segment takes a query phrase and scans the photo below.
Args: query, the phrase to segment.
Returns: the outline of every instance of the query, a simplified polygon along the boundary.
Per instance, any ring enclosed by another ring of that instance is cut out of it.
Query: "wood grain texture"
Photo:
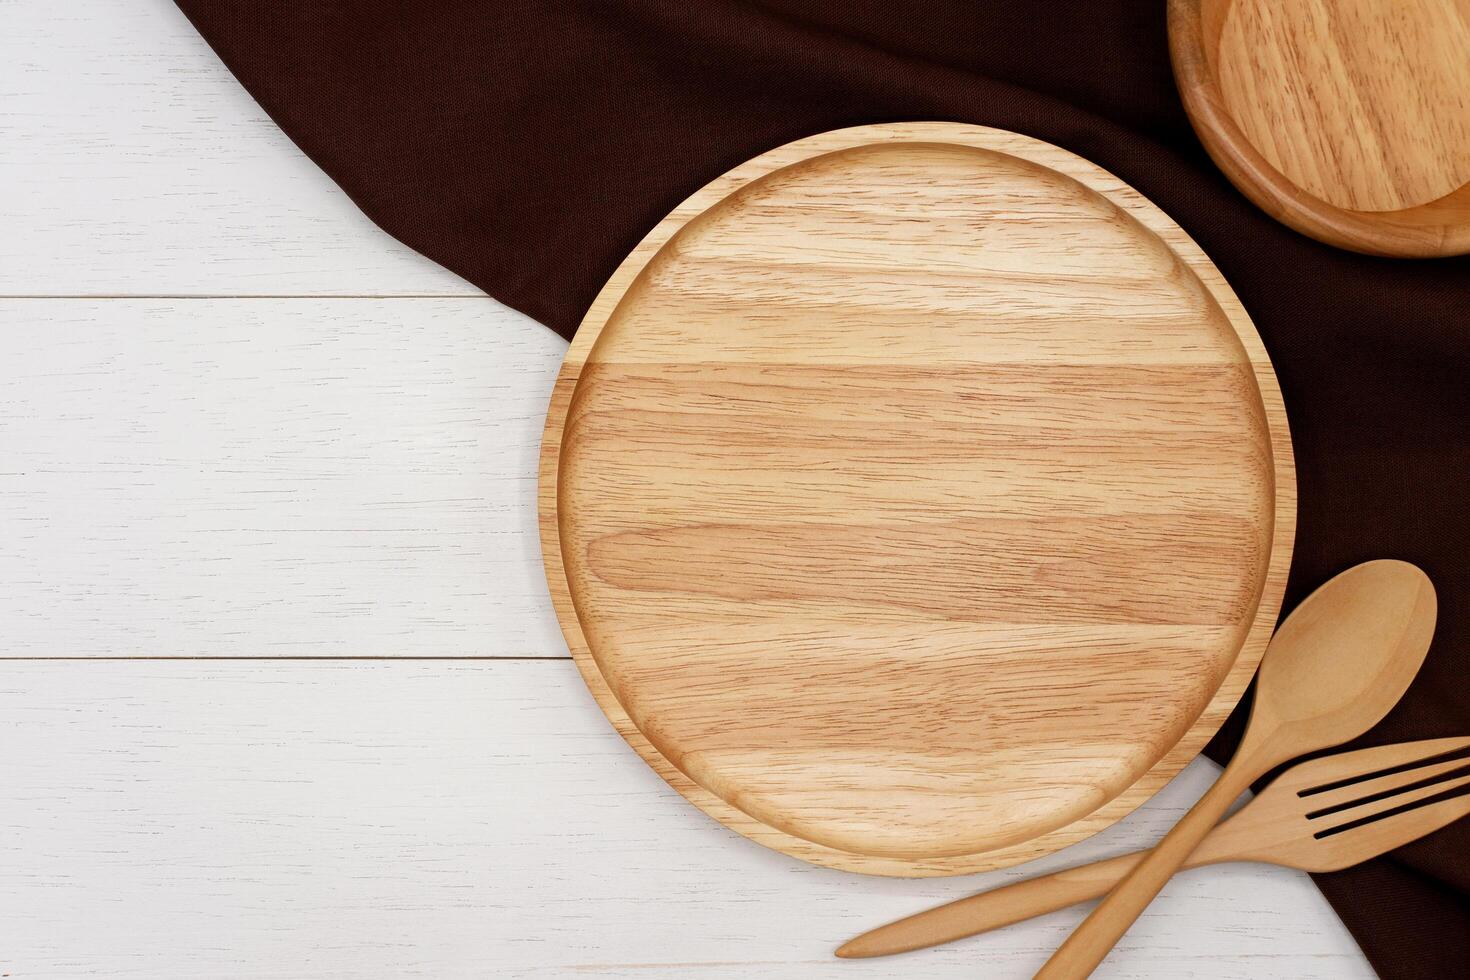
[[[0,300],[0,657],[451,656],[557,656],[566,652],[545,594],[535,527],[535,467],[546,399],[566,344],[484,296],[464,299],[350,299]]]
[[[1452,255],[1470,251],[1470,0],[1431,0],[1405,4],[1386,0],[1308,0],[1284,5],[1263,0],[1170,0],[1169,25],[1175,70],[1186,108],[1210,155],[1237,187],[1271,215],[1302,232],[1334,245],[1375,254],[1417,257]]]
[[[833,866],[886,874],[950,874],[1021,861],[1090,835],[1136,806],[1197,752],[1239,696],[1275,623],[1294,521],[1294,477],[1281,399],[1255,331],[1217,271],[1173,223],[1115,178],[1061,150],[1014,134],[951,124],[902,124],[835,131],[770,152],[724,176],[676,209],[621,266],[590,311],[559,375],[542,446],[542,529],[549,581],[570,646],[605,711],[658,771],[714,817],[778,849]]]
[[[393,239],[370,221],[289,139],[241,87],[171,0],[116,3],[109,0],[0,0],[0,295],[435,295],[482,296],[481,291]]]
[[[1142,845],[1162,833],[1218,771],[1201,759],[1128,820],[1039,866],[962,879],[885,880],[816,868],[752,844],[707,819],[668,788],[609,729],[569,662],[258,662],[0,662],[0,973],[38,980],[199,980],[426,978],[741,980],[754,976],[842,980],[1028,977],[1081,913],[1071,910],[906,961],[838,962],[830,951],[858,925]],[[1236,865],[1182,877],[1165,896],[1174,915],[1142,922],[1116,956],[1124,976],[1221,980],[1266,976],[1310,980],[1369,980],[1374,974],[1305,875],[1262,866]]]

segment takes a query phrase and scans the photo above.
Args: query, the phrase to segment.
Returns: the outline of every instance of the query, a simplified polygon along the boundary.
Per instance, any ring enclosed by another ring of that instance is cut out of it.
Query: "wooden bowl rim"
[[[602,711],[644,761],[691,803],[728,828],[770,848],[821,866],[876,875],[918,877],[965,874],[1011,866],[1052,852],[1093,835],[1135,810],[1194,758],[1224,722],[1247,688],[1276,624],[1290,563],[1296,520],[1296,486],[1293,454],[1282,396],[1266,350],[1245,310],[1212,262],[1174,221],[1123,181],[1089,161],[1049,143],[1004,130],[949,122],[912,122],[869,125],[831,131],[794,141],[752,158],[699,189],[660,221],[621,263],[592,303],[564,358],[549,401],[540,454],[538,514],[544,568],[557,617],[578,670]],[[562,557],[558,500],[560,448],[569,408],[584,366],[603,329],[637,276],[678,230],[750,182],[798,162],[837,151],[892,142],[948,143],[1001,152],[1056,170],[1100,194],[1166,241],[1218,303],[1248,356],[1264,411],[1273,459],[1274,505],[1271,547],[1254,617],[1236,658],[1207,705],[1179,741],[1131,785],[1088,815],[1030,840],[989,851],[948,857],[909,859],[847,852],[798,837],[757,820],[697,783],[668,760],[638,729],[605,681],[580,625]]]
[[[1218,38],[1233,0],[1169,0],[1167,13],[1170,53],[1177,85],[1189,120],[1211,158],[1238,190],[1269,215],[1309,237],[1343,249],[1384,257],[1431,258],[1455,256],[1470,252],[1470,182],[1437,199],[1413,207],[1388,211],[1361,211],[1336,206],[1304,190],[1275,168],[1251,143],[1228,110],[1217,81]]]

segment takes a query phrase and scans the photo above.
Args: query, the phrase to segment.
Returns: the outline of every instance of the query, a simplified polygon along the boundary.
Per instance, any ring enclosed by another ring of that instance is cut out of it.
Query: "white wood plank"
[[[546,400],[566,343],[483,296],[441,300],[0,300],[0,651],[0,656],[566,656],[542,578],[535,522],[536,460]]]
[[[939,950],[885,961],[839,962],[829,952],[853,931],[1034,869],[960,879],[915,881],[870,878],[813,868],[738,838],[682,802],[610,732],[568,662],[182,662],[0,663],[0,965],[14,977],[520,977],[1025,977],[1036,969],[1081,913],[1061,913]],[[1257,865],[1199,871],[1174,882],[1098,976],[1355,978],[1372,975],[1305,876]],[[1039,865],[1048,868],[1141,844],[1163,830],[1205,786],[1214,768],[1198,761],[1151,806],[1115,829]]]
[[[0,254],[0,295],[149,294],[224,295],[249,294],[476,294],[474,287],[394,241],[376,227],[290,142],[247,95],[170,0],[0,0]]]

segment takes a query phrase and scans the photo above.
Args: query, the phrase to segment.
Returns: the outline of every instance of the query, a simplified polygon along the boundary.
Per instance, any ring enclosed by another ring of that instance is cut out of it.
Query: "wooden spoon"
[[[1300,604],[1275,634],[1262,660],[1256,680],[1254,703],[1243,741],[1220,778],[1173,829],[1093,911],[1036,974],[1037,980],[1086,977],[1093,971],[1240,794],[1264,774],[1287,760],[1348,741],[1374,725],[1396,704],[1423,663],[1433,632],[1438,607],[1432,583],[1420,569],[1403,561],[1379,560],[1355,566],[1327,582]]]

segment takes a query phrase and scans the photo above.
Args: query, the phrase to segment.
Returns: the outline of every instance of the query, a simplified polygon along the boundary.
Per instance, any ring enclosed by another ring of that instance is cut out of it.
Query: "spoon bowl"
[[[1354,566],[1331,580],[1302,602],[1275,634],[1258,671],[1250,731],[1264,748],[1268,738],[1282,761],[1348,740],[1375,724],[1399,701],[1424,660],[1437,618],[1437,600],[1433,585],[1422,570],[1404,561],[1377,560]]]

